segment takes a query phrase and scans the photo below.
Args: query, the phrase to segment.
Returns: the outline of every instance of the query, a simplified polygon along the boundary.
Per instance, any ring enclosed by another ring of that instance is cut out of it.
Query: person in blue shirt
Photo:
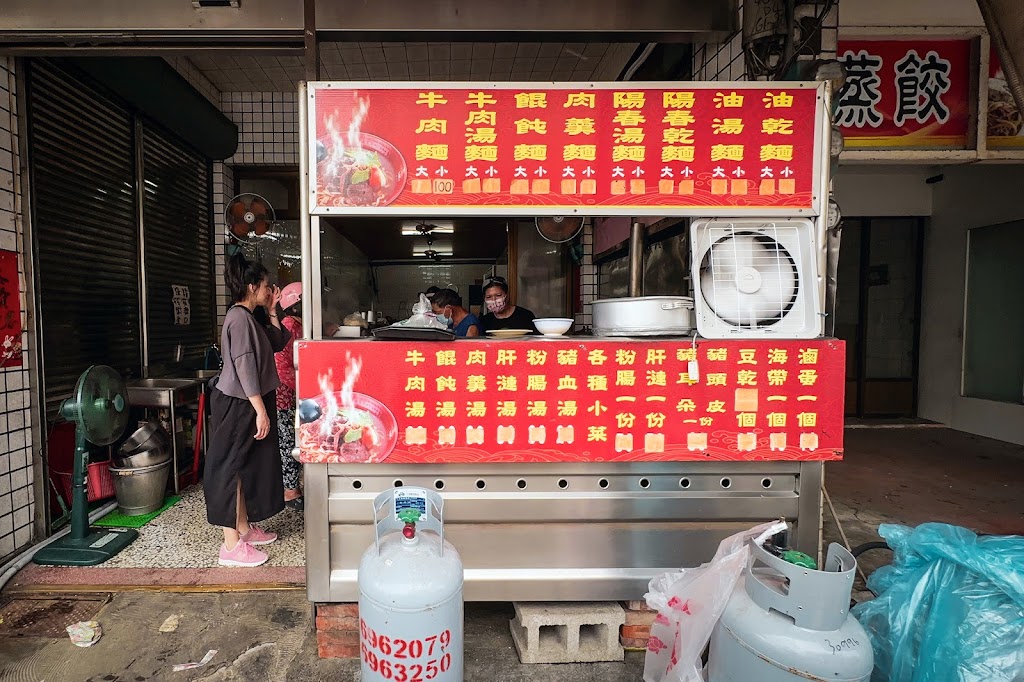
[[[463,300],[458,293],[450,289],[443,289],[434,294],[430,299],[433,312],[437,315],[438,320],[448,325],[458,337],[480,337],[480,322],[478,318],[463,307]]]

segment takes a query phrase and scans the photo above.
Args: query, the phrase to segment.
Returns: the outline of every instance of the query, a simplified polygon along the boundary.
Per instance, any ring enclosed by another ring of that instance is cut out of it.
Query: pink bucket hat
[[[289,308],[301,300],[302,290],[301,282],[294,282],[284,287],[281,294],[280,305],[282,309],[287,309]]]

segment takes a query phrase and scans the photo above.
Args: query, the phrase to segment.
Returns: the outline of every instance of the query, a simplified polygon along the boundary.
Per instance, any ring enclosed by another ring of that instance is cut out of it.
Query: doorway
[[[844,221],[838,272],[836,336],[847,342],[846,395],[846,416],[864,418],[904,418],[917,416],[921,283],[925,219],[917,217],[891,218],[851,218]]]

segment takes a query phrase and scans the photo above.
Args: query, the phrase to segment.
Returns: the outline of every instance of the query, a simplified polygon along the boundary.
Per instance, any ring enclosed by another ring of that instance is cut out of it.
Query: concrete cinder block
[[[624,651],[619,642],[619,632],[625,621],[625,613],[619,604],[612,602],[597,603],[515,603],[515,617],[510,623],[513,640],[522,663],[527,664],[550,663],[580,663],[624,660]]]

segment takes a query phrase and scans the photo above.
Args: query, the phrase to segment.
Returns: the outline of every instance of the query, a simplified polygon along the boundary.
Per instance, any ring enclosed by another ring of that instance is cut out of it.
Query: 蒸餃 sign
[[[848,149],[965,149],[968,145],[972,100],[971,41],[967,39],[890,39],[886,40],[839,40],[837,55],[846,70],[846,82],[837,95],[836,123],[840,126]]]
[[[309,92],[311,205],[313,214],[350,213],[452,214],[491,211],[505,213],[623,215],[661,214],[673,209],[703,214],[772,213],[811,213],[815,210],[820,164],[814,157],[824,117],[822,91],[812,83],[753,85],[682,83],[656,88],[623,84],[499,87],[483,84],[420,84],[400,88],[313,83]]]
[[[343,344],[329,341],[301,341],[298,345],[298,390],[302,420],[297,437],[301,461],[312,463],[381,463],[603,462],[713,460],[828,460],[842,457],[845,355],[842,341],[658,341],[652,342],[587,340],[576,343],[483,340],[445,344],[379,341]]]

